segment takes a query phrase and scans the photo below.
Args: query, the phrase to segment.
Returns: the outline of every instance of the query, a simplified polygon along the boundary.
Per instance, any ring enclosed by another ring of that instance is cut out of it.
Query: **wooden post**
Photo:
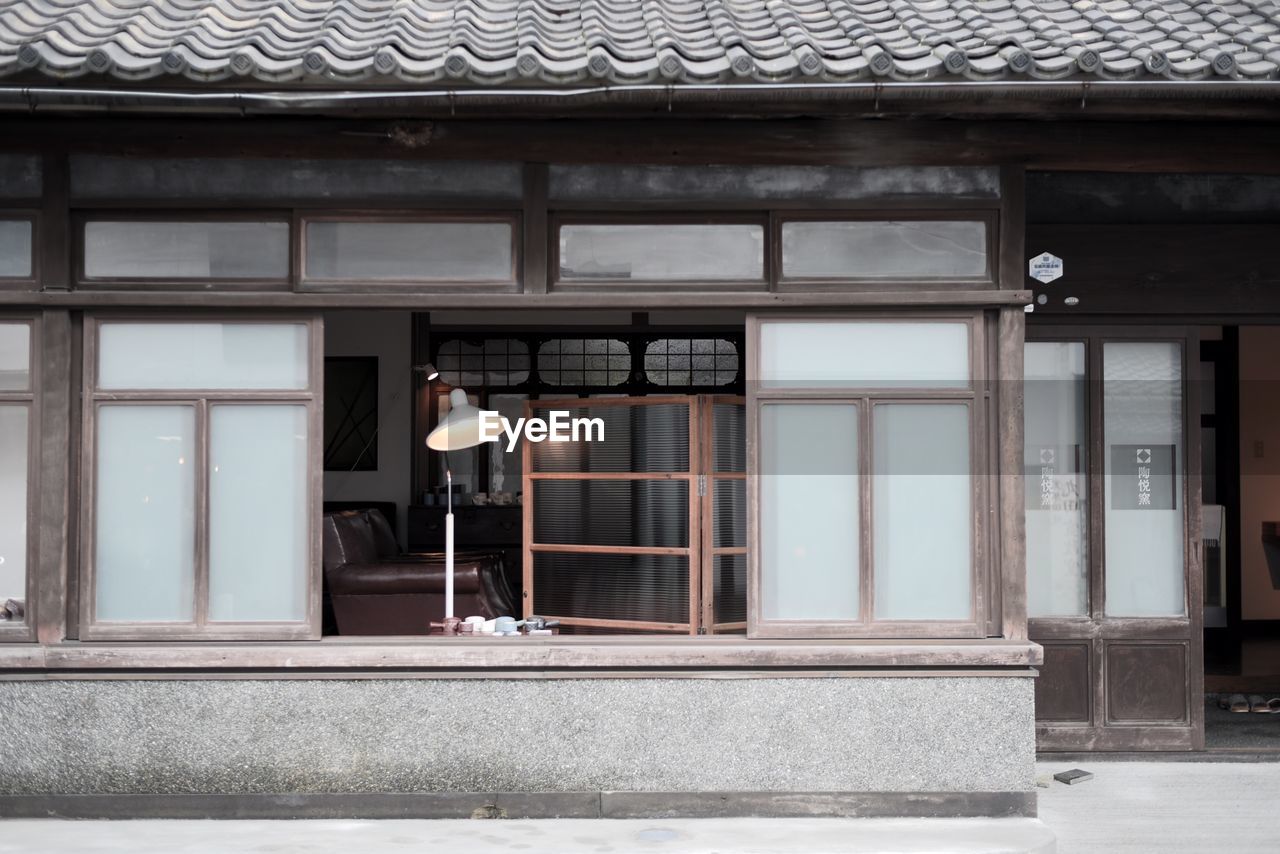
[[[1027,639],[1026,544],[1023,471],[1024,417],[1023,365],[1025,338],[1025,313],[1021,307],[1005,307],[1000,309],[998,325],[998,410],[997,425],[999,444],[999,554],[1002,583],[1002,637],[1013,640]]]
[[[66,600],[69,558],[70,429],[72,414],[71,381],[72,327],[69,311],[44,311],[40,327],[40,386],[37,392],[40,437],[39,444],[38,505],[35,620],[37,640],[43,644],[60,643],[66,637],[67,621]]]

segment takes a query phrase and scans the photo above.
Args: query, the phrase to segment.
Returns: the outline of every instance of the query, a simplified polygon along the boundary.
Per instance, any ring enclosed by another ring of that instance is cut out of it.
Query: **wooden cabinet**
[[[522,541],[523,509],[520,505],[500,506],[454,506],[455,547],[457,551],[476,549],[502,552],[504,574],[511,589],[518,597],[522,587],[523,545]],[[408,509],[408,525],[407,538],[409,551],[442,551],[445,546],[445,522],[446,508],[442,506],[411,505]]]

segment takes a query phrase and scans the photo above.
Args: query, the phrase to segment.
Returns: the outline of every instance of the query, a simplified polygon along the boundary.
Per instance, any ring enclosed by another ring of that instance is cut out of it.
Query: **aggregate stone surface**
[[[1034,737],[1032,683],[1027,677],[831,678],[766,679],[324,680],[77,681],[0,683],[0,794],[87,793],[740,791],[961,792],[1029,791],[1033,786]]]

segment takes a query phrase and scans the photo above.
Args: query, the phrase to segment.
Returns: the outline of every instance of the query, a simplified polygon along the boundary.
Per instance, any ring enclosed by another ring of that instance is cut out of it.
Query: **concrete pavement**
[[[1095,773],[1095,779],[1070,787],[1055,782],[1039,792],[1040,821],[1014,819],[768,819],[437,821],[108,821],[9,820],[0,822],[0,854],[346,854],[385,854],[423,851],[474,854],[542,854],[621,854],[626,851],[659,854],[820,854],[824,852],[901,854],[1004,854],[1015,851],[1053,852],[1051,834],[1058,835],[1057,854],[1195,854],[1223,850],[1245,854],[1280,851],[1280,763],[1084,760],[1039,762],[1041,776],[1078,766]]]

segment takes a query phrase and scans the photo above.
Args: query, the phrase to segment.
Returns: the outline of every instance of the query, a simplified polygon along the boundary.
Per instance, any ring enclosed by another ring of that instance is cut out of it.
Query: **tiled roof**
[[[26,71],[61,79],[91,75],[133,80],[164,76],[169,83],[245,78],[322,85],[367,81],[455,84],[673,83],[959,79],[1275,79],[1280,77],[1280,0],[1201,2],[1180,0],[582,0],[172,0],[0,0],[0,78]]]

